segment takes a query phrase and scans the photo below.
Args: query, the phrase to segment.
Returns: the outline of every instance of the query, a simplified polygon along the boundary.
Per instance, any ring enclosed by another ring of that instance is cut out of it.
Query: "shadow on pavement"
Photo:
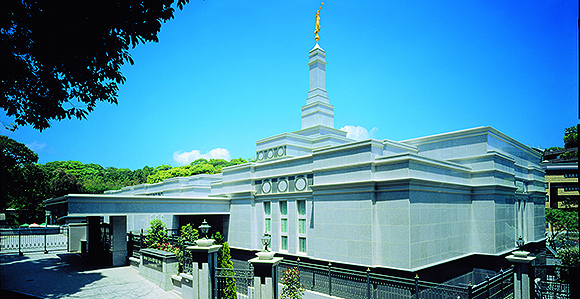
[[[2,289],[1,298],[37,298],[33,296],[38,296],[42,298],[56,298],[65,297],[76,293],[85,288],[92,283],[105,277],[100,273],[91,271],[110,267],[103,266],[97,261],[91,261],[85,254],[75,253],[63,253],[61,254],[41,254],[20,256],[16,255],[4,255],[0,256],[0,288]]]

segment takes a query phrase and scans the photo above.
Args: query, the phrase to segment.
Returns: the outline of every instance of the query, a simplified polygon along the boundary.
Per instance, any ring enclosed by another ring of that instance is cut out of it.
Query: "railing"
[[[488,277],[485,281],[477,285],[459,286],[420,281],[418,277],[411,279],[372,273],[370,269],[363,271],[351,270],[333,266],[330,262],[327,266],[305,263],[299,261],[283,260],[280,265],[281,268],[290,267],[297,267],[300,273],[300,282],[308,290],[342,298],[363,299],[431,299],[442,298],[465,299],[481,299],[485,298],[496,299],[513,298],[513,268],[501,271],[492,277]]]
[[[0,254],[16,253],[21,254],[31,252],[42,252],[47,253],[50,251],[58,251],[67,250],[68,246],[68,227],[46,227],[42,228],[27,228],[5,229],[0,230]]]
[[[534,273],[535,281],[534,279],[536,298],[566,299],[573,298],[577,298],[575,293],[577,288],[573,288],[574,284],[578,284],[578,267],[554,266],[534,266]]]
[[[514,276],[513,274],[514,270],[511,266],[508,270],[502,270],[491,278],[488,276],[485,281],[478,284],[472,287],[468,287],[470,290],[471,298],[475,299],[479,299],[488,298],[495,299],[514,298],[514,282],[513,280]]]
[[[230,298],[234,297],[239,298],[239,293],[245,297],[248,297],[251,291],[250,289],[254,287],[254,271],[252,268],[248,269],[220,268],[215,268],[215,281],[217,294],[217,298]]]

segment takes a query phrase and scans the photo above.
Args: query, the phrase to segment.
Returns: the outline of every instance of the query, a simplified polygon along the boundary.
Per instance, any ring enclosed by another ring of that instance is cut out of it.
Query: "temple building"
[[[527,243],[539,243],[544,240],[545,224],[545,205],[544,172],[540,166],[541,154],[527,146],[491,127],[480,127],[401,141],[371,139],[358,141],[347,138],[347,132],[334,128],[334,108],[330,103],[326,88],[326,52],[317,43],[309,52],[309,89],[306,103],[301,109],[302,130],[282,133],[256,141],[256,161],[223,169],[222,173],[169,179],[157,184],[144,184],[106,192],[102,195],[70,195],[46,201],[47,207],[55,215],[88,219],[90,244],[90,225],[98,225],[101,216],[120,234],[147,228],[150,220],[158,218],[174,229],[191,222],[198,226],[204,218],[217,230],[224,232],[229,245],[236,250],[257,251],[262,249],[260,239],[265,232],[272,235],[271,250],[283,254],[340,263],[415,271],[473,255],[502,256],[515,249],[519,236]]]

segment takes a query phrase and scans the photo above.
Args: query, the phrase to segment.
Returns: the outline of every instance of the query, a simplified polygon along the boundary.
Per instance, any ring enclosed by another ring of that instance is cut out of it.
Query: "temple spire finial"
[[[320,31],[320,18],[319,13],[324,3],[322,2],[321,1],[321,5],[316,14],[316,19],[315,32],[314,30],[315,36],[315,41],[318,42],[319,40],[318,32]]]

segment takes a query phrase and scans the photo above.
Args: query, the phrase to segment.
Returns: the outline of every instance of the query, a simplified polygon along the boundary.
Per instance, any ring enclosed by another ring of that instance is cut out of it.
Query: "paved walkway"
[[[14,298],[13,291],[42,298],[163,298],[182,299],[179,295],[171,291],[165,292],[139,274],[137,270],[129,266],[119,267],[103,267],[92,264],[85,255],[74,253],[58,253],[44,254],[40,253],[21,256],[15,255],[0,255],[0,298]]]

